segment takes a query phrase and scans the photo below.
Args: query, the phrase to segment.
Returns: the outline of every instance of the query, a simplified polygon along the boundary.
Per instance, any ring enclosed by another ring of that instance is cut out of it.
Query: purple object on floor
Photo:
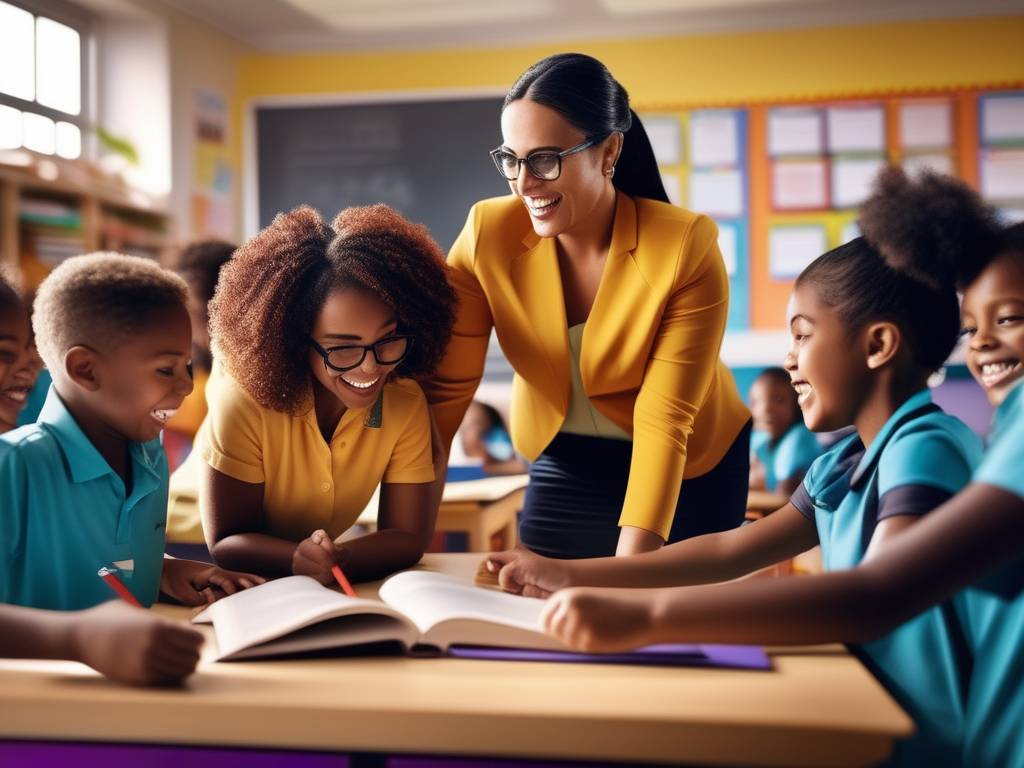
[[[477,646],[451,646],[448,653],[451,657],[488,660],[623,664],[730,668],[758,670],[771,670],[771,663],[762,646],[746,645],[685,645],[666,644],[650,646],[634,652],[607,654],[589,654],[573,652],[500,648]]]
[[[71,743],[24,741],[0,741],[0,764],[5,768],[35,768],[55,766],[73,766],[77,768],[109,768],[116,765],[141,766],[148,768],[181,768],[184,764],[190,768],[327,768],[349,768],[351,762],[347,756],[329,753],[223,748],[208,748],[162,745],[93,743]]]

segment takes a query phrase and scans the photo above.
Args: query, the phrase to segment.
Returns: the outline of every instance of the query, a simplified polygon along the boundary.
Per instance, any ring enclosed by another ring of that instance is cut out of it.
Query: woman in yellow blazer
[[[712,219],[668,204],[652,149],[624,89],[598,60],[579,54],[560,54],[540,61],[523,74],[507,95],[501,118],[503,144],[491,155],[513,194],[476,203],[449,255],[450,279],[461,301],[452,342],[435,376],[424,386],[443,437],[450,442],[481,378],[492,326],[515,372],[510,428],[516,449],[533,463],[520,526],[520,541],[533,551],[555,557],[586,557],[646,551],[689,536],[736,527],[743,521],[748,479],[750,416],[718,355],[727,317],[728,283]]]

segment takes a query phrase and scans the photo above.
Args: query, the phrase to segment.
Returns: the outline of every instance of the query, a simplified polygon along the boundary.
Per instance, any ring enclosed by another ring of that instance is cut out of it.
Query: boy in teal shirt
[[[190,330],[184,282],[149,260],[112,254],[95,254],[67,260],[43,282],[36,299],[33,318],[37,347],[54,380],[38,422],[0,435],[0,602],[60,610],[86,609],[113,597],[97,570],[114,564],[127,587],[144,606],[155,602],[160,592],[184,604],[199,604],[214,599],[216,590],[228,593],[263,581],[259,577],[224,571],[201,563],[163,558],[168,472],[159,437],[162,427],[191,389]]]

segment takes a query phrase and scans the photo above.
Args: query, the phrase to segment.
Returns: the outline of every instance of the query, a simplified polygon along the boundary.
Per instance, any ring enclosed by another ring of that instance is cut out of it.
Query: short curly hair
[[[149,259],[109,252],[99,252],[70,258],[57,267],[41,284],[34,300],[32,321],[38,352],[51,372],[60,371],[65,352],[73,346],[86,345],[95,348],[111,348],[136,333],[154,313],[176,305],[186,307],[187,286],[179,276]]]
[[[196,291],[200,299],[208,302],[214,294],[220,271],[230,259],[236,247],[233,243],[216,239],[205,239],[191,242],[182,247],[172,260],[172,266]]]
[[[444,254],[424,226],[409,222],[385,204],[345,209],[328,226],[318,212],[305,205],[277,215],[271,224],[239,248],[223,270],[210,308],[212,344],[215,356],[258,404],[277,411],[296,413],[307,397],[313,377],[308,362],[308,338],[327,296],[336,288],[353,287],[373,293],[396,313],[399,332],[414,334],[416,342],[395,372],[398,376],[420,378],[431,375],[445,352],[454,324],[456,297],[448,281]]]

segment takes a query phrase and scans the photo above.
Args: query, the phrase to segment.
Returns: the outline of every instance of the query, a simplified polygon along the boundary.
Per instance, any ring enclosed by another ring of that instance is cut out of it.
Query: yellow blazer
[[[674,206],[618,193],[610,250],[583,337],[580,365],[583,387],[595,407],[634,438],[627,494],[619,524],[644,528],[667,538],[683,478],[701,476],[716,467],[750,416],[738,394],[731,373],[718,359],[727,316],[729,286],[712,219]],[[460,300],[453,340],[434,378],[424,385],[443,437],[450,443],[480,381],[492,326],[515,372],[510,424],[516,450],[534,461],[559,430],[567,414],[570,394],[570,355],[564,299],[554,239],[537,236],[523,204],[514,195],[477,202],[449,255],[450,278]]]

